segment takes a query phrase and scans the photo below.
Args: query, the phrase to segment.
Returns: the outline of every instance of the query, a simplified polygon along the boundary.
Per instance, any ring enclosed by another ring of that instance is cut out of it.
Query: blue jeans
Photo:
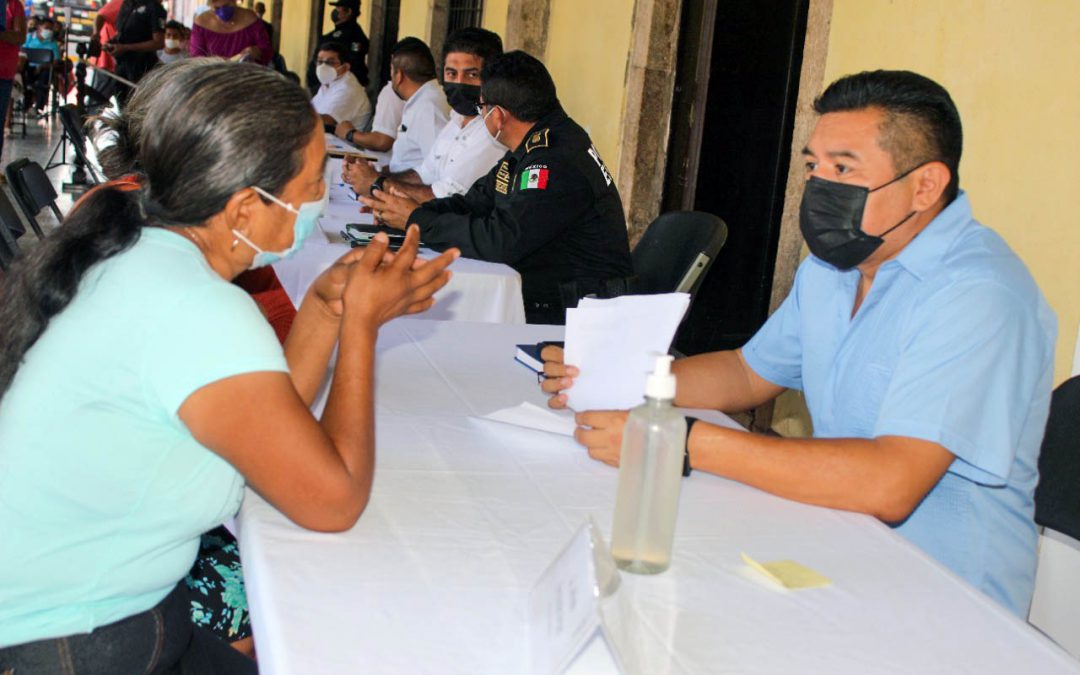
[[[181,582],[168,596],[152,609],[96,629],[90,633],[38,641],[0,649],[0,675],[182,675],[257,675],[257,668],[254,662],[208,632],[193,625],[190,616],[190,602],[185,583]]]

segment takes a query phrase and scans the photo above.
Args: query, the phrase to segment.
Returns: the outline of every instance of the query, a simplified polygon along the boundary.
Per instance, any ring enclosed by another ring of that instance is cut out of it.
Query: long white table
[[[561,328],[400,320],[385,327],[379,339],[377,376],[378,458],[372,500],[357,525],[345,534],[320,534],[300,530],[252,492],[248,493],[240,514],[240,544],[260,665],[264,675],[300,673],[527,673],[526,613],[529,590],[575,529],[591,514],[608,537],[618,472],[593,460],[569,438],[471,418],[527,400],[542,405],[534,375],[513,361],[514,344],[559,337]],[[874,518],[793,503],[698,471],[683,481],[673,565],[655,578],[623,574],[622,590],[644,631],[641,646],[649,673],[1080,673],[1077,663],[1037,632],[970,587]],[[760,561],[794,559],[830,577],[833,586],[790,593],[776,589],[750,575],[738,556],[743,550]],[[615,672],[603,642],[595,641],[570,668],[573,673]]]
[[[453,274],[451,281],[435,295],[436,305],[424,314],[425,319],[524,324],[525,319],[521,277],[514,269],[506,265],[459,257],[451,267]],[[372,215],[359,213],[362,205],[351,196],[351,190],[341,182],[341,160],[329,159],[327,166],[327,180],[330,196],[326,215],[321,219],[319,231],[314,232],[296,254],[273,265],[276,274],[293,304],[298,307],[308,289],[317,277],[351,249],[338,234],[349,223],[373,223]],[[434,257],[434,252],[422,250],[421,256]]]

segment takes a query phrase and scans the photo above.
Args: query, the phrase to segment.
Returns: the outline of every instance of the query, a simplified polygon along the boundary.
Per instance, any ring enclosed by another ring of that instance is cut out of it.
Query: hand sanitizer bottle
[[[632,573],[653,574],[663,572],[670,564],[685,448],[686,419],[672,408],[676,386],[675,377],[670,371],[673,358],[667,355],[657,356],[655,372],[647,377],[644,404],[632,410],[626,423],[623,436],[612,540],[612,554],[619,568]]]

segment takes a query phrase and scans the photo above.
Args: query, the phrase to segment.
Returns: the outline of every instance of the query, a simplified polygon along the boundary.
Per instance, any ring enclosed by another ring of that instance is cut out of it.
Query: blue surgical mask
[[[257,252],[249,268],[254,269],[270,265],[291,256],[302,247],[304,242],[316,228],[319,220],[323,214],[329,198],[329,188],[325,187],[321,198],[316,201],[301,203],[299,207],[295,208],[256,186],[251,188],[264,197],[273,201],[296,215],[294,223],[294,239],[292,245],[285,250],[278,252],[264,251],[243,234],[233,228],[232,232],[235,236]]]

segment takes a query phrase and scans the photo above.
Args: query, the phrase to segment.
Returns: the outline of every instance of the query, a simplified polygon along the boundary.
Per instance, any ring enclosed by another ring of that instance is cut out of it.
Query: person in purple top
[[[243,61],[252,61],[264,65],[268,63],[273,53],[271,43],[264,26],[255,13],[248,9],[236,6],[236,0],[212,0],[210,6],[212,10],[199,14],[195,19],[190,41],[189,49],[191,56],[213,56]]]

